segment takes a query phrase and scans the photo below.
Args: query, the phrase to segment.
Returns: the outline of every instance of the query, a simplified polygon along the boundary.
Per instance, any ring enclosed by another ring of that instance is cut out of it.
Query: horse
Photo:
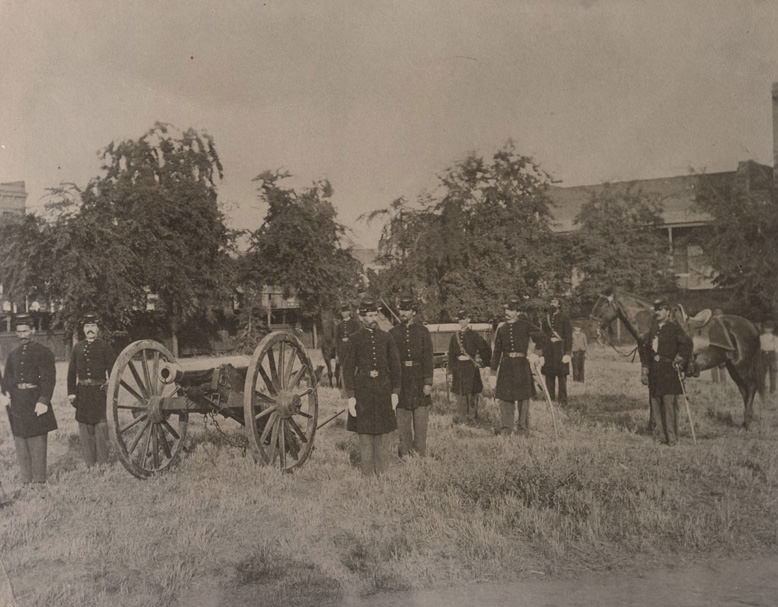
[[[333,374],[335,377],[335,385],[340,388],[340,365],[337,359],[337,336],[336,331],[338,322],[333,312],[329,310],[323,310],[320,315],[321,326],[322,328],[320,338],[320,348],[325,366],[326,366],[329,386],[333,388]],[[333,360],[335,360],[334,367],[333,372]]]
[[[753,323],[741,316],[727,314],[712,316],[709,310],[705,310],[690,318],[679,303],[671,309],[672,318],[693,338],[695,346],[692,360],[686,375],[697,377],[701,371],[724,365],[741,393],[744,405],[744,427],[748,430],[753,418],[753,402],[757,393],[764,399],[764,371],[760,352],[759,331]],[[616,318],[620,319],[637,343],[638,351],[648,347],[647,340],[654,317],[652,303],[646,299],[619,289],[615,289],[608,294],[599,296],[593,307],[590,318],[599,322],[597,337],[600,342],[605,330]],[[694,330],[707,327],[707,342],[703,337],[693,335]]]

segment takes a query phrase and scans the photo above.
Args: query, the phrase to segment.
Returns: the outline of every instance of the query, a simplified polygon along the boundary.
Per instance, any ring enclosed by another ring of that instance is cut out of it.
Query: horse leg
[[[733,362],[726,360],[726,367],[731,377],[737,386],[743,399],[744,405],[744,419],[743,426],[748,431],[752,420],[753,412],[753,403],[756,391],[755,387],[749,385],[742,376]]]
[[[327,371],[329,387],[332,387],[332,376],[331,361],[329,356],[329,352],[322,348],[322,354]]]

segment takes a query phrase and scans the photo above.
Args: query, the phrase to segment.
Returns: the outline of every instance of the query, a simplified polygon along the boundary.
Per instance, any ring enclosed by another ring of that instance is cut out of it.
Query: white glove
[[[399,397],[396,393],[392,393],[391,397],[391,401],[393,410],[395,412],[399,402]]]
[[[49,407],[45,404],[40,402],[36,402],[34,411],[37,416],[43,415],[47,412]]]
[[[527,354],[527,359],[531,366],[535,366],[537,365],[540,358],[538,355],[533,352],[531,352]]]
[[[68,394],[68,396],[67,397],[70,404],[70,405],[75,406],[76,395],[74,394]]]
[[[570,355],[566,354],[562,357],[561,361],[563,364],[567,364],[570,363],[571,359]]]
[[[352,417],[356,417],[357,416],[356,407],[356,398],[352,397],[348,399],[348,409],[349,413]]]
[[[424,396],[430,396],[432,392],[432,386],[430,385],[426,385],[426,383],[423,387],[423,392]]]
[[[488,384],[491,390],[494,391],[496,387],[497,379],[495,375],[489,375],[487,379]]]

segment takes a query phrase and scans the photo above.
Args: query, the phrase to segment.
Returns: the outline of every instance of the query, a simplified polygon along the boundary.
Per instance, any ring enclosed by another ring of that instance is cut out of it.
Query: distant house
[[[0,220],[9,215],[14,216],[23,216],[25,212],[26,200],[28,195],[25,189],[25,181],[17,181],[11,182],[0,183]]]
[[[750,161],[740,162],[736,171],[705,174],[692,174],[672,177],[611,183],[606,185],[611,193],[625,193],[642,194],[659,201],[663,208],[660,229],[666,234],[668,254],[680,288],[689,290],[712,289],[715,272],[704,255],[700,240],[700,229],[712,222],[712,216],[695,209],[697,194],[703,188],[725,191],[735,184],[756,195],[766,192],[771,188],[774,168]],[[568,187],[551,187],[549,193],[553,203],[551,211],[553,217],[552,228],[556,233],[570,233],[579,228],[573,221],[585,203],[604,191],[606,184]]]

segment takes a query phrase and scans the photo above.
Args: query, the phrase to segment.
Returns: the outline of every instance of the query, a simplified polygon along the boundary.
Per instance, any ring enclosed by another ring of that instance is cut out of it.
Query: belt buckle
[[[660,362],[661,360],[661,359],[660,355],[656,354],[654,357],[654,361],[656,362]]]
[[[405,367],[413,367],[414,365],[414,361],[410,360],[405,360],[407,361],[403,361]]]
[[[378,370],[372,370],[368,373],[371,378],[375,378],[379,376],[379,374]]]
[[[348,342],[349,340],[349,338],[348,337],[345,337],[341,338],[341,341],[344,342]]]

